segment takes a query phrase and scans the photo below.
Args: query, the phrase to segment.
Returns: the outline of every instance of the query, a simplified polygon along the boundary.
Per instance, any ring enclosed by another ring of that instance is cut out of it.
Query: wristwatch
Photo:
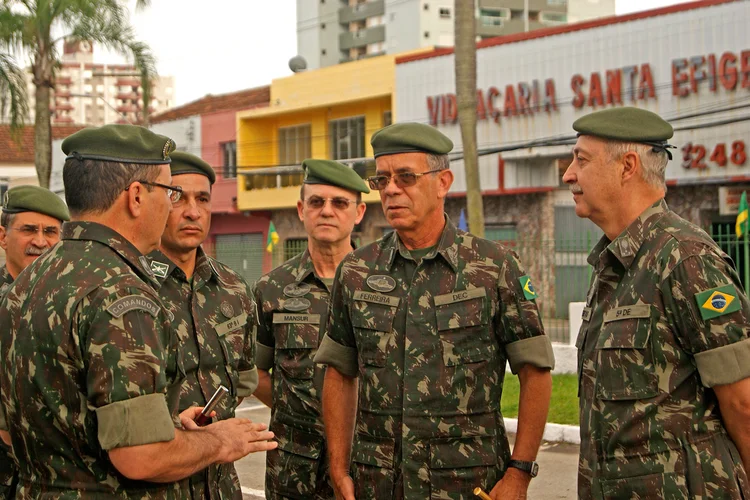
[[[533,461],[510,460],[508,463],[508,468],[512,467],[520,470],[529,474],[531,478],[537,477],[538,473],[539,467],[537,462]]]

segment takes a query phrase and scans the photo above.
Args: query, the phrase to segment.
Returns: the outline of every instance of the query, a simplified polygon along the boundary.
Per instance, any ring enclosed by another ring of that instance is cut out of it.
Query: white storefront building
[[[477,134],[480,153],[503,147],[507,151],[480,156],[480,174],[488,236],[514,244],[545,296],[546,317],[564,318],[568,302],[581,299],[589,282],[585,256],[601,234],[592,224],[575,217],[571,197],[560,179],[571,158],[572,123],[580,116],[612,106],[636,106],[654,111],[671,122],[676,129],[674,157],[667,169],[669,207],[713,234],[728,232],[733,223],[740,192],[750,186],[750,90],[750,1],[705,1],[488,40],[479,43],[477,53],[478,123]],[[397,59],[395,116],[399,122],[428,122],[452,138],[459,153],[462,147],[455,102],[453,49],[439,49],[433,52]],[[452,163],[457,177],[447,211],[455,218],[465,204],[465,178],[461,160]]]

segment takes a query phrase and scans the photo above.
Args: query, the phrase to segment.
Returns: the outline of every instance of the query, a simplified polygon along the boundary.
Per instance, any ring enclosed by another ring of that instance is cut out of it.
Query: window
[[[375,42],[377,43],[369,44],[367,45],[366,50],[367,54],[375,55],[376,54],[380,54],[384,52],[385,48],[385,42]]]
[[[427,3],[426,2],[423,6],[423,10],[425,10],[425,11],[429,10],[429,4]]]
[[[284,240],[284,262],[299,254],[306,250],[309,241],[305,238],[297,238],[291,239],[292,238]]]
[[[354,117],[338,120],[329,121],[329,129],[331,140],[331,149],[332,159],[337,160],[356,158],[361,158],[365,156],[365,117]]]
[[[226,142],[221,145],[221,149],[223,154],[223,168],[221,175],[226,179],[234,179],[237,175],[237,141],[233,141],[231,142]]]
[[[327,52],[326,49],[322,49],[321,51],[321,55],[324,56],[328,53]]]
[[[385,111],[383,114],[383,127],[387,126],[392,124],[392,111],[388,110],[390,111]]]
[[[424,38],[429,38],[430,34],[429,35],[429,31],[425,31],[427,32],[424,32]]]
[[[565,24],[567,21],[567,14],[563,12],[541,12],[539,15],[540,22],[545,24],[554,25]]]
[[[326,29],[326,25],[325,23],[321,23],[321,30],[325,30]]]
[[[282,165],[295,165],[299,164],[305,159],[311,157],[311,129],[310,125],[301,125],[296,127],[279,128],[279,158],[278,162]]]
[[[366,27],[368,28],[382,25],[384,24],[384,20],[382,15],[378,15],[380,16],[373,16],[368,18],[366,22]]]
[[[480,9],[480,19],[483,26],[494,26],[503,27],[503,20],[509,20],[511,17],[511,11],[507,8],[501,8],[497,9]]]
[[[517,229],[515,225],[499,225],[495,226],[489,225],[485,229],[485,238],[494,241],[498,242],[510,247],[515,246],[517,239]]]
[[[451,12],[450,8],[442,7],[439,10],[439,15],[441,19],[450,19],[451,17]]]
[[[547,0],[547,5],[552,6],[566,6],[567,4],[567,0]]]

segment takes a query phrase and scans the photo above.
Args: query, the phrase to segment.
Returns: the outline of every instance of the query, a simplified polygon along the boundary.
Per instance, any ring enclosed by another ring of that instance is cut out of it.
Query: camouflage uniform
[[[177,391],[168,391],[176,382],[176,338],[168,335],[167,315],[152,287],[159,285],[148,268],[148,262],[131,243],[110,228],[91,222],[73,222],[63,225],[62,242],[34,261],[15,281],[0,308],[1,383],[0,429],[9,429],[20,476],[18,495],[23,498],[182,498],[181,483],[157,484],[128,480],[119,473],[107,458],[106,449],[167,441],[174,437],[177,413]]]
[[[554,363],[550,342],[544,332],[531,287],[528,296],[521,287],[529,282],[516,255],[501,245],[464,233],[448,220],[438,245],[417,264],[394,232],[346,257],[338,269],[333,291],[328,330],[315,361],[329,364],[347,376],[359,376],[358,412],[351,458],[356,499],[410,498],[469,499],[477,485],[489,491],[503,475],[511,455],[499,405],[507,360],[515,374],[525,363],[549,369]]]
[[[13,479],[16,473],[16,469],[13,464],[13,459],[10,453],[10,449],[0,440],[0,499],[5,499],[14,497],[13,493]],[[0,270],[0,302],[7,291],[8,291],[13,281],[5,265]]]
[[[315,364],[313,360],[322,337],[322,325],[327,324],[329,293],[324,283],[315,275],[312,261],[307,250],[258,280],[255,286],[255,299],[259,307],[258,354],[256,361],[259,369],[272,372],[273,408],[270,427],[279,443],[278,448],[267,453],[266,478],[266,498],[326,499],[335,498],[329,477],[321,412],[321,395],[325,366]]]
[[[703,231],[672,213],[662,199],[642,213],[614,242],[603,237],[588,257],[595,270],[578,340],[581,449],[579,468],[579,498],[749,498],[750,488],[739,454],[723,427],[713,385],[731,383],[750,376],[750,366],[731,361],[750,354],[748,335],[750,305],[730,260]],[[725,297],[711,305],[709,297],[718,286]],[[728,313],[704,320],[701,315],[716,315],[716,306]]]
[[[171,326],[180,342],[177,366],[183,379],[179,391],[179,410],[182,411],[192,406],[204,406],[219,386],[224,385],[230,392],[215,409],[219,420],[232,418],[240,398],[251,396],[257,386],[257,372],[254,365],[255,308],[245,281],[232,270],[206,255],[202,248],[197,249],[195,272],[189,281],[184,272],[158,250],[150,254],[152,271],[162,283],[158,293],[173,318]],[[215,499],[242,498],[241,486],[233,463],[213,465],[191,477],[190,481],[193,498],[208,498]]]

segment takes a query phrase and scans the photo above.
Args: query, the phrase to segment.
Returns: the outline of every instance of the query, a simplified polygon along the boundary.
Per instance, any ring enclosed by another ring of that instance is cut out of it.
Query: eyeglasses
[[[392,175],[378,175],[367,178],[370,188],[376,190],[383,190],[387,188],[391,179],[393,179],[397,187],[401,188],[414,186],[416,183],[419,177],[430,174],[442,171],[446,169],[437,169],[435,170],[429,170],[423,173],[403,172]]]
[[[137,180],[132,182],[138,182],[145,185],[156,187],[160,187],[166,190],[167,194],[171,202],[174,203],[180,200],[183,191],[181,186],[172,186],[159,183],[142,180]],[[129,190],[130,186],[125,188],[125,191]]]
[[[347,210],[351,204],[356,204],[357,201],[341,197],[329,198],[324,198],[317,196],[312,196],[304,200],[309,209],[320,210],[325,206],[326,202],[330,201],[333,208],[340,211]]]
[[[58,237],[60,232],[60,228],[56,226],[40,226],[32,224],[24,224],[24,225],[11,228],[15,231],[20,233],[25,236],[30,237],[35,236],[41,231],[44,237]]]

